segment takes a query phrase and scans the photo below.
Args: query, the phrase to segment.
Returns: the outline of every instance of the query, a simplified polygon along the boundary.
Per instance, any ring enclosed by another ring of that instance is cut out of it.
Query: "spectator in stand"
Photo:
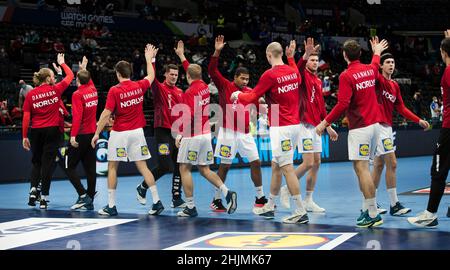
[[[101,32],[95,24],[92,29],[92,34],[93,38],[97,38],[101,37]]]
[[[27,84],[26,84],[24,80],[20,80],[19,83],[20,88],[19,95],[19,100],[18,105],[19,103],[19,109],[21,110],[23,106],[23,102],[24,102],[26,96],[33,88],[31,85]]]
[[[13,122],[10,115],[9,116],[8,108],[8,104],[6,100],[0,102],[0,124],[5,126],[8,125],[12,125],[13,123]]]
[[[101,38],[108,38],[112,37],[112,35],[109,30],[107,26],[105,25],[103,25],[100,31],[101,35]]]
[[[90,24],[88,24],[85,29],[82,30],[82,36],[86,38],[86,39],[94,37],[94,31],[93,33],[92,28]]]
[[[440,115],[440,104],[439,106],[438,98],[435,96],[433,96],[432,101],[430,105],[430,110],[432,122],[433,127],[439,123]]]
[[[133,52],[132,63],[131,61],[132,69],[132,80],[136,80],[134,81],[140,80],[142,71],[142,67],[144,63],[144,60],[140,53],[138,49],[137,49]]]
[[[40,52],[44,53],[48,53],[52,51],[52,45],[53,45],[51,41],[50,41],[48,37],[44,37],[39,46]]]
[[[53,48],[55,52],[60,53],[64,53],[65,51],[64,45],[61,41],[60,38],[57,38],[55,42],[53,44]]]
[[[413,110],[416,115],[420,118],[422,118],[422,99],[421,90],[419,90],[414,94],[413,99]]]
[[[77,38],[73,38],[72,42],[70,44],[70,50],[74,53],[81,53],[83,52],[83,48],[81,44],[79,42]]]
[[[206,35],[205,34],[201,36],[198,40],[199,47],[200,46],[207,46],[208,44]]]

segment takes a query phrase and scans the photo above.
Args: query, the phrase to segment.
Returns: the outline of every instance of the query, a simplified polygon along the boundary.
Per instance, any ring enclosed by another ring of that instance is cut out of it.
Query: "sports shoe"
[[[284,223],[291,224],[305,224],[309,222],[309,220],[308,216],[306,212],[302,214],[297,211],[290,216],[283,218],[282,222]]]
[[[48,207],[48,201],[44,200],[46,199],[41,199],[40,202],[40,209],[45,209],[45,211]]]
[[[197,213],[196,207],[194,207],[191,209],[186,206],[183,210],[179,211],[177,214],[178,217],[194,217],[198,216],[198,211]]]
[[[360,219],[357,223],[357,227],[368,228],[379,226],[384,223],[379,213],[374,219],[369,216],[369,213],[367,209],[362,215],[362,219]]]
[[[304,201],[305,208],[307,212],[310,212],[321,213],[325,212],[325,209],[317,205],[314,201],[310,200],[311,201]]]
[[[411,217],[407,218],[408,222],[413,225],[418,227],[427,228],[435,228],[438,226],[438,222],[437,215],[431,213],[427,211],[425,211],[421,213],[416,217]]]
[[[138,200],[140,204],[145,205],[146,203],[146,195],[147,189],[143,188],[141,184],[139,184],[136,189],[137,191],[136,197],[137,195],[137,200]]]
[[[36,202],[38,199],[38,193],[36,188],[34,187],[32,188],[31,189],[29,195],[29,200],[28,205],[33,207],[36,206]]]
[[[228,210],[223,206],[222,201],[221,199],[215,199],[215,201],[214,199],[210,205],[210,208],[215,212],[225,212]]]
[[[108,204],[107,206],[106,204],[106,206],[99,210],[98,213],[98,214],[103,215],[110,216],[114,216],[118,215],[118,213],[116,207],[117,206],[113,206],[111,209]]]
[[[280,192],[280,199],[281,205],[285,208],[289,209],[290,207],[290,193],[288,189],[287,185],[285,185],[281,187]]]
[[[87,204],[92,204],[92,199],[87,195],[83,196],[85,197],[78,197],[78,199],[75,204],[70,208],[73,210],[80,209],[82,207]]]
[[[268,201],[265,196],[262,196],[262,197],[258,199],[256,196],[255,199],[254,207],[263,207]]]
[[[400,202],[397,202],[395,205],[390,207],[390,215],[395,216],[401,216],[406,214],[412,211],[410,210],[412,209],[404,207]]]
[[[86,204],[83,206],[78,209],[80,210],[94,210],[94,206],[93,203],[89,203],[91,204]]]
[[[237,207],[237,196],[236,192],[230,191],[228,191],[228,192],[225,199],[226,199],[227,205],[227,213],[230,214],[234,213]]]
[[[387,209],[381,208],[381,204],[380,206],[377,202],[377,208],[378,214],[382,215],[380,214],[386,214],[387,213]]]
[[[151,209],[149,210],[148,214],[153,215],[159,215],[164,209],[162,202],[159,200],[158,202],[153,204]]]
[[[273,219],[274,217],[274,208],[269,207],[269,206],[270,205],[266,204],[262,207],[256,208],[253,208],[253,213],[257,215],[261,216],[267,219]]]
[[[175,198],[177,199],[172,199],[171,208],[182,208],[186,207],[186,205],[185,201],[181,198]]]

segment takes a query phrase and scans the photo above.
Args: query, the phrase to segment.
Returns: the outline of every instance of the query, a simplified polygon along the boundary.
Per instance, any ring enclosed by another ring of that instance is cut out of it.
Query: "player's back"
[[[374,64],[363,64],[359,61],[355,61],[350,63],[347,69],[340,75],[340,91],[342,86],[345,87],[351,87],[352,95],[347,113],[349,120],[349,125],[350,129],[364,127],[378,122],[381,120],[379,111],[379,107],[376,94],[376,80],[378,72],[378,67]]]
[[[300,123],[299,110],[300,99],[299,90],[301,80],[300,73],[287,65],[277,65],[263,73],[263,77],[268,77],[271,81],[272,88],[266,93],[266,100],[269,105],[270,120],[272,120],[271,125],[276,127],[276,122],[273,121],[272,113],[274,108],[271,106],[278,104],[279,106],[279,126],[295,125]]]

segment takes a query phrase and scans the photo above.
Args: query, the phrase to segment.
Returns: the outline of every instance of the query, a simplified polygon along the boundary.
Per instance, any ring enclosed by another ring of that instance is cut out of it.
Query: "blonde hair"
[[[190,78],[194,80],[199,79],[201,79],[202,71],[201,66],[197,64],[190,64],[187,70],[188,75],[189,73]]]
[[[51,77],[52,71],[51,69],[47,68],[42,68],[38,71],[40,72],[35,72],[33,76],[33,84],[34,82],[35,86],[38,86],[45,82],[46,82],[47,78],[50,77]]]
[[[271,42],[267,47],[266,52],[268,53],[270,52],[273,56],[274,57],[278,57],[282,56],[283,52],[283,50],[281,44],[277,42]]]

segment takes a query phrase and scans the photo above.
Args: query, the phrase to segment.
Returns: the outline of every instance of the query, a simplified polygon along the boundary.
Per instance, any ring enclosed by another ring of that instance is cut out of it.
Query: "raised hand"
[[[220,35],[216,37],[215,42],[215,50],[220,52],[224,47],[226,44],[226,42],[224,42],[224,36],[222,35]]]
[[[177,46],[178,47],[174,48],[175,52],[177,55],[177,56],[181,57],[180,56],[184,55],[184,42],[181,40],[179,40],[177,44]]]
[[[314,46],[314,39],[312,38],[307,38],[304,42],[305,50],[304,59],[308,59],[311,54],[314,53],[318,53],[320,49],[320,45],[318,45]]]
[[[444,31],[445,38],[450,38],[450,29],[446,29],[448,30]]]
[[[57,56],[57,61],[58,65],[61,65],[65,63],[64,56],[64,54],[62,53],[58,53]]]
[[[290,58],[294,57],[295,53],[296,46],[296,42],[295,40],[291,40],[289,46],[286,47],[285,51],[286,57]]]
[[[80,70],[86,70],[86,69],[88,63],[88,59],[85,57],[87,56],[83,56],[81,63],[80,61],[79,64]]]
[[[388,44],[388,43],[384,38],[380,43],[377,36],[374,36],[370,41],[373,53],[376,55],[381,55],[381,53],[389,47]]]
[[[147,62],[151,62],[153,57],[155,56],[158,50],[155,46],[151,44],[147,44],[144,50],[145,57]]]

